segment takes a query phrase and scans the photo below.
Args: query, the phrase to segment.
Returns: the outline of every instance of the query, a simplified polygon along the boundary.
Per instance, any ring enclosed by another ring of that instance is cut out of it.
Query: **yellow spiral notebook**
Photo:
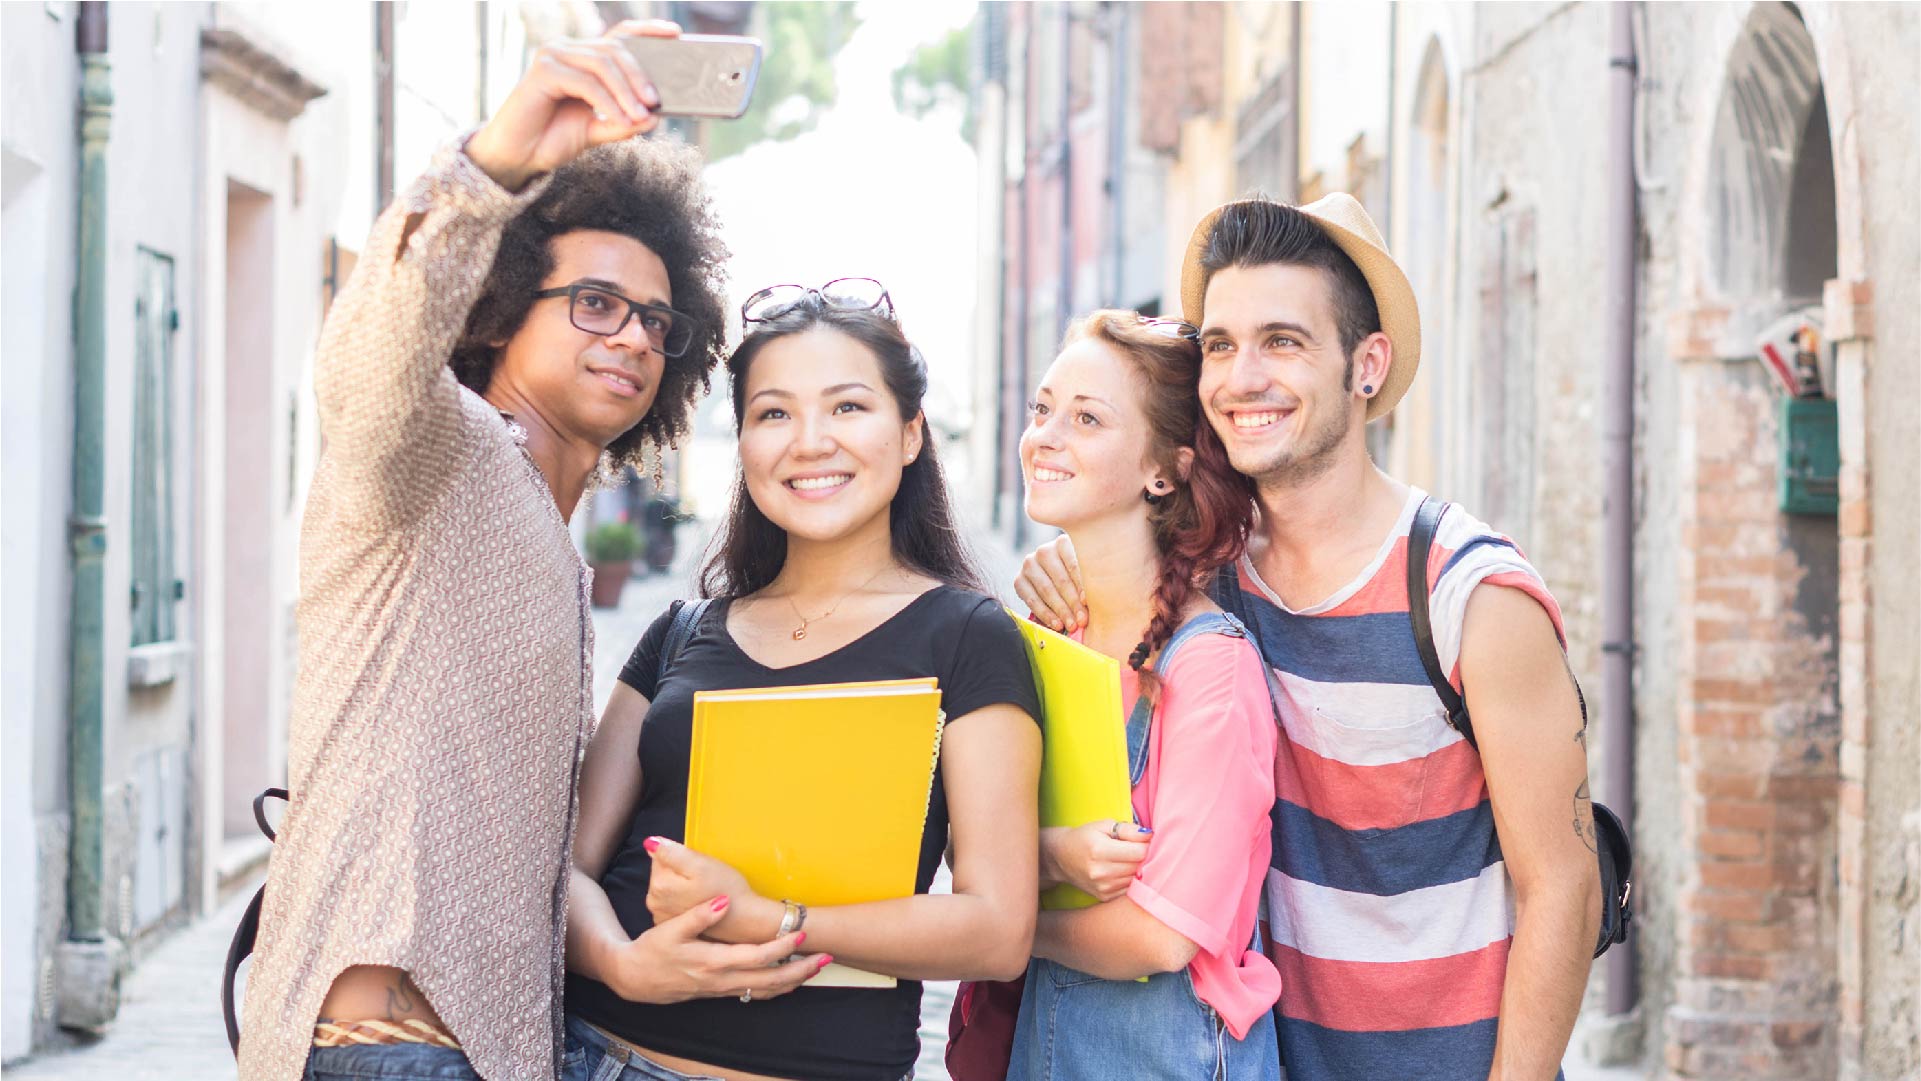
[[[915,891],[920,848],[944,719],[935,679],[696,692],[689,772],[685,844],[737,867],[759,895],[817,906],[845,905],[911,896]],[[897,980],[832,963],[804,986],[892,987]]]
[[[1119,662],[1070,638],[1015,615],[1027,649],[1041,701],[1044,752],[1039,793],[1040,826],[1073,827],[1101,819],[1133,822]],[[1096,903],[1093,897],[1072,886],[1060,885],[1042,892],[1042,908],[1053,910],[1086,907]]]

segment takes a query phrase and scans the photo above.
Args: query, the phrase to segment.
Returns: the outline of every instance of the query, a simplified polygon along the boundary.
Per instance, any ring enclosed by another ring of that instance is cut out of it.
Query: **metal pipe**
[[[1030,244],[1031,212],[1029,193],[1036,165],[1033,154],[1034,102],[1033,38],[1036,21],[1033,7],[1019,8],[1023,22],[1022,44],[1021,147],[1022,174],[1017,190],[1019,282],[1017,294],[1015,382],[1010,391],[1009,409],[1016,417],[1028,391],[1030,340],[1031,299],[1033,280]],[[1012,542],[1017,551],[1025,548],[1028,521],[1024,511],[1024,477],[1019,463],[1018,434],[1008,441],[1004,457],[1012,484]],[[1017,424],[1010,426],[1014,434],[1020,430]]]
[[[1060,106],[1058,122],[1058,173],[1061,192],[1061,221],[1059,233],[1059,279],[1057,283],[1057,312],[1056,341],[1063,337],[1072,315],[1074,299],[1075,251],[1072,142],[1071,129],[1073,106],[1073,58],[1072,39],[1074,18],[1071,3],[1064,2],[1059,5],[1061,36],[1060,49]]]
[[[395,187],[394,165],[395,151],[395,18],[393,0],[380,0],[373,5],[375,49],[375,184],[376,188],[374,214],[378,215],[392,200]]]
[[[103,827],[105,777],[104,684],[104,581],[108,523],[104,515],[106,413],[107,155],[112,101],[107,43],[108,11],[104,0],[80,3],[76,42],[81,67],[76,281],[74,303],[74,411],[71,515],[69,521],[71,552],[69,734],[71,833],[67,903],[70,941],[99,942],[107,937]]]
[[[1106,307],[1121,307],[1129,300],[1124,295],[1127,246],[1125,195],[1127,166],[1127,148],[1126,144],[1128,75],[1131,69],[1130,57],[1132,8],[1129,4],[1109,3],[1106,7],[1111,73],[1108,118],[1109,161],[1107,181],[1110,217],[1108,241],[1111,275]]]
[[[1633,480],[1635,301],[1638,230],[1634,157],[1634,120],[1637,68],[1632,29],[1633,5],[1622,3],[1612,8],[1608,86],[1609,108],[1609,171],[1607,176],[1606,299],[1607,355],[1602,374],[1604,482],[1602,516],[1602,738],[1604,742],[1604,795],[1632,832],[1634,828],[1634,751],[1633,667],[1635,662],[1632,598],[1634,529]],[[1636,955],[1633,940],[1608,953],[1606,1009],[1613,1016],[1631,1011],[1638,998]]]

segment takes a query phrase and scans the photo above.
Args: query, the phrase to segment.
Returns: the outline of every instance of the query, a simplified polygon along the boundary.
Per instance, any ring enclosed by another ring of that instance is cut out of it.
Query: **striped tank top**
[[[1306,609],[1290,609],[1263,583],[1245,557],[1238,566],[1238,597],[1215,598],[1245,621],[1279,680],[1283,731],[1277,758],[1271,861],[1266,887],[1270,951],[1285,986],[1276,1009],[1283,1063],[1290,1081],[1359,1081],[1387,1077],[1483,1080],[1491,1065],[1514,912],[1513,886],[1505,869],[1478,754],[1450,725],[1419,658],[1408,620],[1407,535],[1424,492],[1411,490],[1394,530],[1369,566],[1327,600]],[[1469,594],[1482,582],[1521,589],[1541,603],[1561,634],[1561,614],[1540,576],[1510,540],[1451,505],[1439,524],[1427,571],[1437,651],[1457,690],[1462,629]]]

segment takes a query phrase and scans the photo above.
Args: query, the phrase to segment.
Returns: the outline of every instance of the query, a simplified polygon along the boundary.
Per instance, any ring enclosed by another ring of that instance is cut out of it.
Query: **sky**
[[[844,275],[876,278],[888,288],[903,328],[928,360],[933,387],[927,404],[930,420],[946,428],[967,422],[976,282],[976,157],[961,135],[959,111],[932,114],[921,121],[900,114],[892,102],[890,75],[917,47],[967,23],[975,10],[973,0],[918,0],[912,3],[867,1],[859,5],[860,24],[836,61],[838,99],[813,130],[787,141],[762,143],[707,167],[707,178],[730,248],[730,340],[739,338],[738,303],[762,286],[781,283],[817,285]],[[704,495],[723,491],[732,473],[732,419],[721,376],[704,408],[701,436],[689,461],[688,491],[704,514],[719,512]]]

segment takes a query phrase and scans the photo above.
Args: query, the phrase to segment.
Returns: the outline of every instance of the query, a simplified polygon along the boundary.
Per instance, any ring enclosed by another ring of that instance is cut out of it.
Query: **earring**
[[[1364,395],[1370,396],[1374,393],[1374,389],[1372,385],[1364,385],[1363,389]]]
[[[1152,492],[1143,492],[1144,501],[1150,505],[1156,505],[1160,503],[1163,497]]]

